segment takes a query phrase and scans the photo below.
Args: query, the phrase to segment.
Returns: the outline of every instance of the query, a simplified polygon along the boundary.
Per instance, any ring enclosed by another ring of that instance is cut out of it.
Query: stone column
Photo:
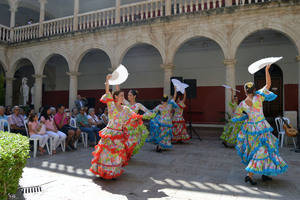
[[[120,23],[120,8],[121,0],[116,0],[116,4],[115,9],[116,7],[115,16],[115,23],[118,24]]]
[[[73,31],[77,31],[78,29],[78,20],[79,6],[79,0],[74,0],[74,7],[73,22]]]
[[[44,75],[38,74],[33,75],[34,79],[35,77],[34,92],[34,106],[35,112],[38,112],[40,107],[42,106],[42,88],[43,78],[47,77]]]
[[[300,126],[300,55],[298,55],[297,57],[296,55],[296,60],[298,64],[298,126]]]
[[[16,80],[12,77],[6,77],[5,80],[6,80],[5,99],[5,105],[8,106],[12,106],[13,89],[13,80]]]
[[[39,37],[42,37],[43,35],[43,24],[45,17],[45,6],[47,2],[47,0],[39,0],[40,4],[40,12],[39,27]]]
[[[14,34],[15,20],[15,15],[17,11],[18,7],[18,2],[20,1],[16,0],[10,0],[9,3],[11,15],[10,16],[10,29],[11,27],[10,36],[10,41],[14,41],[14,37],[13,39]]]
[[[173,73],[174,65],[172,64],[162,64],[161,66],[164,70],[164,94],[166,95],[170,95],[170,79],[173,75]]]
[[[224,60],[224,64],[226,67],[226,85],[228,85],[235,89],[236,88],[235,75],[235,68],[236,60],[234,59],[226,59]],[[225,97],[225,104],[226,112],[231,113],[231,109],[229,105],[229,103],[231,100],[231,90],[227,89],[226,88]]]
[[[67,72],[67,73],[70,77],[69,95],[69,108],[72,109],[75,105],[75,101],[77,97],[78,89],[78,76],[81,74],[78,72]]]
[[[166,0],[165,8],[166,16],[170,16],[171,15],[172,5],[172,1],[170,0]]]

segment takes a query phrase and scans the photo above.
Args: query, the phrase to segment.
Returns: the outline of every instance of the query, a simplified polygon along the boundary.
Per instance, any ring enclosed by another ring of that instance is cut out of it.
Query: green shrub
[[[9,194],[15,194],[17,191],[19,183],[19,179],[21,178],[23,172],[23,168],[24,168],[26,164],[27,158],[29,158],[29,139],[26,137],[19,134],[10,133],[1,131],[0,134],[0,200],[4,200],[7,199]]]

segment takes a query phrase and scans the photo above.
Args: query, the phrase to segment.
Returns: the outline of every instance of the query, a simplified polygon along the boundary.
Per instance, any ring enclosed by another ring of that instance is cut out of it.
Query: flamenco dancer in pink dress
[[[102,96],[101,101],[102,102],[107,104],[108,111],[109,121],[107,125],[104,129],[99,132],[101,139],[95,147],[95,151],[93,153],[94,158],[92,160],[91,164],[90,171],[104,179],[113,179],[121,175],[124,171],[123,167],[128,164],[127,153],[128,147],[126,143],[128,138],[128,134],[127,127],[142,123],[142,116],[137,115],[133,110],[126,106],[122,105],[124,100],[124,92],[120,90],[116,91],[112,94],[110,94],[108,81],[111,77],[111,75],[107,75],[105,86],[106,90],[106,94]]]

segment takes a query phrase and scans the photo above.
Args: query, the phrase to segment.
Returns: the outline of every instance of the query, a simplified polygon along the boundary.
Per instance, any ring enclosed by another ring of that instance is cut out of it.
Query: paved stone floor
[[[17,199],[40,200],[118,200],[148,200],[161,199],[168,200],[172,199],[179,200],[220,200],[269,199],[300,200],[300,155],[290,151],[288,148],[282,148],[281,155],[289,163],[289,171],[283,175],[275,177],[273,181],[267,183],[260,181],[260,176],[256,176],[258,182],[258,186],[251,186],[243,182],[245,174],[244,167],[241,163],[234,149],[227,149],[222,146],[217,138],[204,138],[203,142],[194,138],[189,144],[181,144],[175,145],[173,149],[169,151],[161,153],[156,153],[152,144],[146,144],[138,155],[134,156],[125,170],[124,174],[116,180],[101,180],[88,171],[90,165],[92,148],[85,149],[81,147],[78,151],[65,153],[59,152],[54,156],[40,156],[34,159],[29,159],[20,182],[21,187],[28,187],[41,185],[42,192],[22,195]]]

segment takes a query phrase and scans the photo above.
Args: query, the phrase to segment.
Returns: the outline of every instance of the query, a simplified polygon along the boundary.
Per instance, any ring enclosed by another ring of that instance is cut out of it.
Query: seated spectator
[[[105,124],[97,117],[95,113],[95,109],[94,108],[90,108],[88,112],[89,113],[88,117],[87,115],[88,121],[91,127],[97,127],[101,129],[105,127]]]
[[[79,95],[77,95],[77,100],[75,100],[75,105],[79,111],[82,107],[84,107],[88,104],[88,100],[84,97],[82,97]]]
[[[42,156],[45,152],[45,151],[44,147],[47,142],[49,137],[46,133],[46,127],[44,123],[39,123],[38,120],[38,115],[36,114],[31,114],[29,117],[29,121],[28,125],[30,138],[34,138],[33,139],[37,138],[39,142],[39,151]]]
[[[71,117],[76,119],[76,118],[79,113],[77,108],[73,108],[72,111]]]
[[[75,150],[74,143],[79,138],[81,133],[80,129],[71,127],[69,124],[70,122],[70,112],[65,112],[65,108],[63,105],[59,105],[58,107],[58,111],[55,115],[54,120],[58,130],[66,134],[67,135],[66,144],[66,149],[69,150],[70,150],[70,148]]]
[[[20,106],[20,112],[19,113],[22,117],[23,115],[23,119],[25,120],[26,123],[27,119],[27,116],[23,108],[21,107]]]
[[[25,127],[24,119],[22,115],[20,115],[20,110],[19,106],[14,106],[13,110],[13,114],[12,114],[8,117],[8,121],[10,125],[11,132],[14,133],[19,133],[25,136],[27,136],[27,133]]]
[[[5,115],[8,116],[10,116],[12,114],[12,110],[11,106],[7,106],[5,111]]]
[[[55,116],[57,112],[55,107],[51,107],[50,110],[51,108],[51,115],[54,117]]]
[[[108,117],[108,111],[106,106],[104,112],[101,116],[101,119],[105,125],[106,126],[107,125],[109,120]]]
[[[0,106],[0,120],[5,119],[3,120],[8,120],[8,118],[5,114],[5,108],[2,106]],[[6,123],[4,123],[4,127],[3,127],[5,131],[9,130],[6,128],[8,128],[8,124]]]
[[[103,113],[103,111],[101,107],[99,107],[97,115],[99,119]]]
[[[97,136],[100,129],[96,127],[91,127],[88,121],[88,118],[86,114],[85,116],[85,110],[86,109],[82,108],[80,109],[80,113],[77,115],[76,120],[79,127],[82,132],[86,132],[88,134],[88,138],[90,142],[90,146],[94,146],[95,144],[95,139],[100,139]]]
[[[59,145],[62,142],[67,138],[66,134],[65,134],[57,129],[56,125],[52,116],[51,115],[52,112],[50,108],[49,107],[45,107],[45,108],[41,114],[40,121],[44,123],[46,127],[46,133],[49,137],[53,138],[52,149],[52,154],[56,154],[56,149]]]

